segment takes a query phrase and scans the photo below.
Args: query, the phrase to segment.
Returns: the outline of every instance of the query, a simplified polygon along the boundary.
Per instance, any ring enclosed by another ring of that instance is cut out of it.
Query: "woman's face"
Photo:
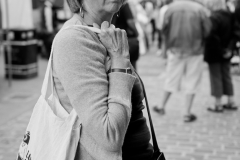
[[[96,12],[100,12],[100,13],[102,12],[111,13],[115,14],[114,13],[118,12],[118,11],[122,5],[123,4],[123,0],[84,0],[85,5],[87,5],[89,9],[91,9],[94,13],[94,11]]]

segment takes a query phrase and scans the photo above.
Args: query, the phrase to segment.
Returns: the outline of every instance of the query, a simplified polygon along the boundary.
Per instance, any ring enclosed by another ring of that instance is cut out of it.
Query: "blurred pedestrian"
[[[190,0],[177,0],[170,4],[165,14],[163,25],[163,40],[162,42],[165,47],[164,48],[162,55],[163,58],[167,58],[167,64],[163,97],[162,101],[160,106],[154,106],[153,110],[162,115],[165,113],[165,107],[168,100],[172,93],[179,91],[184,92],[185,96],[185,105],[186,109],[184,117],[184,122],[190,122],[195,121],[197,117],[191,111],[193,101],[198,87],[200,83],[202,72],[203,57],[204,45],[204,40],[210,32],[211,24],[207,16],[206,10],[203,5],[197,2]]]
[[[161,46],[161,44],[160,46],[161,42],[161,38],[160,34],[161,36],[160,32],[159,23],[159,19],[160,15],[159,17],[160,14],[159,14],[162,7],[162,3],[161,3],[157,5],[155,10],[156,14],[155,12],[155,18],[154,16],[156,25],[157,39],[157,45],[159,50]]]
[[[172,3],[173,0],[163,0],[163,5],[160,9],[158,15],[158,19],[156,21],[157,23],[156,24],[158,31],[158,48],[157,55],[160,55],[161,54],[161,50],[160,50],[162,47],[161,43],[162,39],[161,37],[162,35],[162,30],[164,18],[166,12],[168,8],[170,3]]]
[[[224,109],[233,110],[237,110],[237,107],[234,101],[234,93],[231,75],[230,71],[231,67],[230,61],[233,55],[229,47],[230,43],[232,39],[233,23],[233,14],[228,10],[226,5],[225,0],[208,0],[211,1],[211,6],[209,6],[212,12],[210,18],[212,25],[212,29],[208,38],[207,38],[205,50],[204,60],[208,63],[209,67],[210,78],[211,90],[211,94],[215,100],[215,104],[207,109],[215,113],[223,112]],[[227,104],[223,105],[221,100],[223,95],[225,95],[229,98]]]
[[[150,17],[150,21],[152,29],[151,32],[152,30],[152,44],[154,44],[155,38],[155,36],[157,32],[156,23],[155,19],[157,18],[155,18],[157,15],[157,8],[158,7],[154,6],[152,11],[149,17]]]
[[[136,64],[139,57],[139,47],[138,32],[135,24],[135,20],[130,7],[128,3],[126,3],[126,4],[122,6],[120,10],[113,18],[112,22],[115,26],[116,27],[125,30],[127,34],[129,47],[130,61],[132,65],[135,69],[137,68]]]
[[[239,40],[239,36],[238,38],[240,27],[239,29],[239,24],[237,23],[239,23],[237,19],[239,19],[239,16],[236,15],[238,9],[236,9],[237,5],[237,1],[235,0],[226,0],[226,8],[227,8],[226,10],[232,14],[232,33],[231,42],[228,48],[232,52],[233,56],[233,58],[231,60],[231,65],[233,66],[237,66],[238,64],[236,60],[238,60],[238,58],[239,54],[238,56],[239,49],[237,44]]]
[[[143,23],[148,23],[148,18],[142,6],[139,1],[141,0],[128,0],[128,3],[130,7],[135,21],[135,25],[138,32],[139,49],[139,56],[142,55],[144,55],[147,51],[145,41],[145,33],[143,25]]]
[[[33,14],[33,18],[34,26],[36,29],[36,33],[37,37],[42,43],[41,49],[42,49],[41,53],[43,57],[49,58],[50,53],[51,49],[52,42],[56,32],[54,29],[54,22],[55,22],[53,18],[53,4],[51,0],[34,0],[33,7],[34,7]]]
[[[130,1],[135,1],[135,13],[134,13],[136,16],[136,21],[138,22],[136,26],[138,28],[139,36],[140,50],[140,54],[142,55],[146,54],[149,48],[149,46],[147,36],[146,29],[149,22],[149,19],[146,12],[143,7],[140,3],[139,1],[141,0],[132,0]],[[142,28],[139,28],[140,27]]]
[[[153,43],[154,39],[154,37],[156,29],[154,17],[154,6],[152,1],[146,1],[144,7],[145,5],[145,10],[147,14],[147,16],[149,19],[149,21],[146,29],[148,30],[146,30],[147,34],[147,38],[148,38],[147,40],[149,44],[149,48]]]
[[[232,13],[234,13],[236,8],[236,0],[226,0],[226,6],[229,12],[230,11]]]
[[[233,31],[233,35],[234,43],[240,42],[240,0],[236,0],[235,3],[235,7],[233,15],[234,13],[234,22]]]

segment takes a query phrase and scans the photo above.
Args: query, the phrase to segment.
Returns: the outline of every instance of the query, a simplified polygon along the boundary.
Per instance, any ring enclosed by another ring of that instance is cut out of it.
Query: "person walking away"
[[[208,107],[208,111],[214,112],[216,113],[220,113],[224,111],[224,109],[233,110],[237,110],[237,107],[234,101],[234,93],[231,75],[230,70],[231,66],[230,61],[233,55],[230,50],[229,46],[232,39],[233,23],[233,15],[227,8],[226,4],[224,0],[211,0],[216,3],[214,3],[209,7],[212,12],[210,18],[212,25],[212,29],[209,36],[206,41],[204,60],[208,63],[210,76],[211,91],[211,95],[215,98],[215,105]],[[229,98],[227,104],[223,105],[221,100],[223,95],[225,95]]]
[[[139,1],[141,0],[132,0],[130,1],[135,1],[135,5],[134,9],[135,8],[134,12],[136,19],[137,23],[136,27],[138,28],[139,37],[140,49],[140,55],[143,55],[147,53],[149,48],[148,42],[147,39],[146,29],[149,21],[149,19],[145,10],[142,5],[141,5]],[[139,28],[140,27],[142,28]]]
[[[181,90],[185,95],[185,105],[186,109],[184,117],[184,122],[190,122],[195,121],[197,117],[191,111],[192,106],[194,98],[201,80],[203,59],[204,44],[204,40],[210,32],[211,24],[209,19],[207,16],[206,8],[198,2],[189,0],[177,0],[170,4],[165,16],[163,24],[163,45],[165,46],[162,54],[163,58],[167,58],[167,63],[164,89],[163,98],[160,106],[154,106],[152,109],[161,115],[165,114],[165,108],[171,94]]]
[[[233,13],[235,12],[236,4],[236,0],[226,0],[226,6],[229,11]]]
[[[154,24],[155,26],[154,22],[155,23],[153,18],[153,14],[154,8],[153,2],[149,1],[145,1],[144,8],[146,12],[148,19],[149,17],[149,23],[148,21],[147,27],[146,29],[149,46],[150,48],[153,43],[153,33],[155,30],[155,28]]]
[[[161,50],[160,50],[162,47],[161,43],[162,39],[161,41],[162,37],[161,39],[162,35],[162,28],[165,14],[168,8],[170,3],[172,3],[173,0],[163,0],[163,5],[160,9],[158,15],[158,19],[156,21],[156,25],[158,32],[158,48],[157,55],[160,55],[161,54]]]
[[[149,14],[151,26],[152,30],[151,28],[152,34],[152,46],[154,44],[155,40],[155,36],[157,32],[156,23],[156,18],[155,18],[157,15],[158,8],[157,8],[156,4],[154,4],[152,12],[150,12],[150,16]]]
[[[125,30],[127,34],[129,47],[130,61],[134,68],[135,68],[136,70],[137,66],[136,64],[139,57],[139,47],[138,32],[135,24],[135,20],[131,9],[129,4],[127,3],[122,6],[119,12],[113,17],[112,24],[113,24],[118,28],[123,29]]]
[[[232,45],[233,43],[232,47],[232,50],[234,50],[236,55],[239,57],[240,55],[239,55],[240,53],[238,53],[239,51],[240,34],[240,0],[236,0],[234,4],[235,6],[233,14],[234,16],[232,17],[234,17],[233,32],[233,36],[232,38],[233,40]],[[238,63],[238,60],[235,61]],[[239,65],[240,67],[240,64]]]
[[[240,41],[240,0],[236,0],[236,7],[234,11],[235,11],[234,14],[234,37],[235,41]]]

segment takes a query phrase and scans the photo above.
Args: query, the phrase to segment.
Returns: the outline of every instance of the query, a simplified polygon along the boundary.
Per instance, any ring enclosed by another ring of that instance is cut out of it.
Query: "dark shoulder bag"
[[[133,61],[137,61],[139,57],[139,44],[138,37],[128,37],[129,51],[130,56],[130,60],[131,62]]]
[[[145,88],[143,82],[137,72],[135,70],[135,72],[140,80],[143,90],[145,99],[146,106],[149,119],[150,126],[152,138],[154,152],[152,160],[166,160],[163,152],[161,152],[158,146],[155,133],[152,120],[149,107],[146,93]]]

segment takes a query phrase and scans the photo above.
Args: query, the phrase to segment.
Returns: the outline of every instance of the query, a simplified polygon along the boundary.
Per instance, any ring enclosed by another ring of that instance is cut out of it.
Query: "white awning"
[[[20,28],[27,29],[32,29],[34,28],[33,21],[32,4],[32,0],[0,0],[1,2],[2,17],[2,21],[3,29],[6,29],[7,27],[10,29],[22,29]],[[8,27],[7,25],[7,19],[8,19],[9,25]],[[7,16],[7,11],[8,13],[8,17]]]

